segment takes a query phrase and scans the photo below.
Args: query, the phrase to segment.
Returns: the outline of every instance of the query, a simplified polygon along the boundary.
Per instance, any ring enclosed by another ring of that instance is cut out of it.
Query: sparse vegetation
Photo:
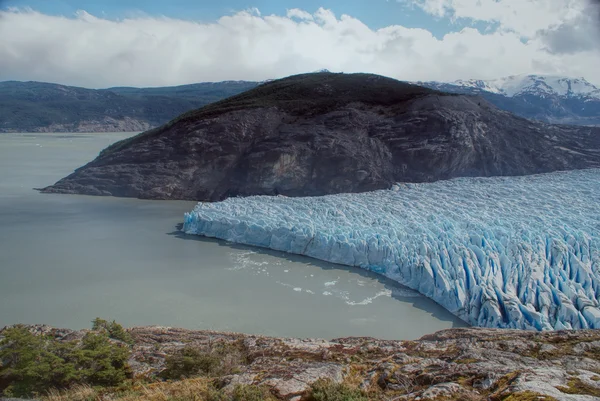
[[[491,401],[499,401],[503,400],[507,393],[510,387],[519,377],[521,373],[520,371],[515,371],[510,373],[503,376],[494,383],[490,389],[491,393],[489,397]]]
[[[270,392],[267,387],[262,386],[242,385],[237,385],[234,389],[230,397],[227,401],[275,401],[276,399]]]
[[[203,352],[196,348],[188,346],[167,357],[166,360],[166,368],[160,375],[167,379],[177,379],[188,378],[201,375],[212,376],[218,369],[220,362],[219,358],[211,353]]]
[[[420,397],[434,384],[455,383],[459,385],[443,386],[429,394],[436,401],[557,401],[554,397],[529,390],[522,391],[536,370],[515,370],[498,377],[499,372],[479,369],[486,364],[468,367],[469,356],[478,354],[452,344],[428,349],[416,346],[419,342],[391,342],[366,339],[345,339],[344,346],[326,344],[326,353],[313,343],[303,344],[264,337],[244,336],[231,333],[198,332],[176,329],[135,328],[126,330],[116,322],[97,318],[92,322],[94,330],[76,332],[51,329],[46,327],[16,326],[0,331],[0,396],[36,397],[46,401],[270,401],[292,398],[288,391],[303,381],[308,387],[298,386],[298,394],[308,401],[395,401]],[[573,365],[563,372],[569,377],[566,385],[556,387],[564,393],[575,396],[588,395],[599,397],[598,375],[590,374],[590,366]],[[497,379],[489,388],[480,385],[491,378]],[[452,354],[450,365],[438,360]],[[380,345],[381,353],[369,352],[376,344]],[[336,382],[339,372],[343,372],[343,382]],[[135,377],[127,364],[130,356]],[[599,338],[591,332],[585,339]],[[136,340],[133,346],[128,345],[132,338]],[[529,346],[537,347],[538,340]]]
[[[202,349],[189,344],[166,358],[166,367],[160,376],[166,379],[179,379],[200,376],[212,377],[229,374],[237,373],[242,365],[246,362],[246,357],[241,349],[235,346],[220,343],[206,349]]]
[[[366,394],[362,391],[356,388],[351,387],[344,383],[337,383],[327,380],[319,380],[313,384],[308,399],[311,401],[367,401],[369,400]]]
[[[43,401],[92,401],[100,399],[109,399],[113,401],[274,401],[278,400],[269,392],[268,387],[251,385],[238,385],[231,389],[218,389],[208,378],[196,378],[177,381],[159,382],[148,384],[136,384],[127,389],[115,389],[110,391],[85,385],[75,386],[71,389],[60,391],[52,391],[45,397]]]
[[[556,388],[565,394],[582,395],[588,395],[598,397],[600,397],[600,387],[593,386],[583,381],[577,377],[571,377],[567,382],[567,386],[560,386]]]
[[[556,398],[538,393],[530,391],[526,391],[522,392],[518,392],[510,395],[508,397],[503,399],[503,401],[557,401]]]

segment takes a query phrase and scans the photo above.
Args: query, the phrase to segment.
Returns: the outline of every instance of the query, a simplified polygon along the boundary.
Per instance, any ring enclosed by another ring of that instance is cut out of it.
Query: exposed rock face
[[[184,199],[214,201],[237,195],[278,194],[290,196],[307,196],[346,192],[359,192],[385,188],[396,182],[424,182],[463,176],[520,175],[600,166],[600,128],[555,126],[529,121],[500,110],[478,97],[445,94],[374,75],[317,73],[292,77],[267,83],[243,94],[190,113],[169,124],[107,148],[98,158],[44,191],[164,199]]]
[[[600,331],[529,332],[523,331],[483,329],[452,329],[425,336],[418,341],[393,341],[368,338],[345,338],[332,340],[275,338],[238,334],[188,330],[162,327],[140,327],[129,330],[135,341],[129,363],[137,376],[152,378],[165,368],[165,358],[185,346],[207,349],[221,342],[243,350],[246,361],[237,374],[224,376],[217,379],[223,387],[239,384],[264,384],[281,400],[303,400],[311,384],[321,378],[357,385],[372,394],[374,400],[469,400],[545,400],[576,401],[597,400],[600,393]],[[82,337],[84,331],[57,330],[44,326],[35,326],[34,331],[70,341]]]

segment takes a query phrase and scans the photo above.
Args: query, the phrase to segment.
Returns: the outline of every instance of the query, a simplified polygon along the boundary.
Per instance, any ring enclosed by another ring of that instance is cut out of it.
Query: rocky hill
[[[581,125],[600,125],[600,89],[583,78],[572,78],[552,76],[530,75],[518,75],[492,80],[461,80],[449,83],[435,82],[419,82],[418,84],[439,90],[455,93],[480,95],[493,104],[502,109],[523,117],[550,123]]]
[[[359,192],[390,187],[395,182],[424,182],[463,176],[521,175],[600,166],[600,128],[558,126],[529,121],[501,110],[479,97],[444,93],[375,75],[315,73],[295,76],[267,83],[241,94],[185,114],[165,125],[117,143],[104,150],[98,158],[52,186],[45,188],[45,192],[73,193],[163,199],[220,200],[228,197],[260,194],[296,196],[307,196],[346,192]]]
[[[47,83],[10,81],[0,83],[0,132],[126,132],[143,131],[163,124],[185,112],[255,87],[257,83],[252,82],[234,81],[214,83],[204,83],[174,87],[152,88],[114,88],[97,90]]]

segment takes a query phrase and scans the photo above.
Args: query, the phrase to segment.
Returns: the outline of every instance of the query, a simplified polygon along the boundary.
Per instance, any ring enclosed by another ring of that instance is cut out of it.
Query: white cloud
[[[302,20],[313,20],[313,16],[309,13],[303,10],[296,8],[287,11],[287,17],[290,18],[296,18]]]
[[[426,12],[437,17],[449,17],[455,19],[470,19],[476,21],[499,23],[502,30],[509,30],[528,38],[533,37],[540,30],[577,18],[590,6],[588,0],[398,0],[402,3],[415,5],[421,8]]]
[[[117,21],[100,18],[82,11],[72,18],[45,15],[31,10],[0,12],[0,79],[38,80],[93,87],[105,87],[119,85],[146,86],[174,85],[195,82],[243,79],[248,80],[262,80],[326,68],[332,71],[377,73],[405,80],[452,80],[462,78],[491,78],[522,73],[549,73],[585,77],[600,84],[600,51],[596,48],[585,47],[573,52],[549,51],[548,36],[536,34],[525,40],[516,30],[500,29],[483,33],[468,27],[438,39],[427,30],[393,26],[374,31],[357,19],[347,15],[337,16],[331,11],[321,8],[312,14],[300,9],[289,10],[286,16],[262,15],[255,9],[223,17],[214,23],[205,24],[162,17],[141,16]],[[555,20],[542,28],[557,30],[562,20]],[[439,0],[457,2],[478,0]]]

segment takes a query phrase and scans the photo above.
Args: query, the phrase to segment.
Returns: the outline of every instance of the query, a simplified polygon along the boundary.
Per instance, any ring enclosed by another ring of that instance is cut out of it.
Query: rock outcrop
[[[137,377],[144,377],[152,381],[165,367],[165,359],[186,346],[205,350],[219,346],[243,353],[243,362],[236,373],[215,378],[221,388],[233,387],[237,384],[266,385],[279,400],[304,400],[311,385],[320,378],[359,387],[369,394],[369,399],[408,401],[424,400],[464,401],[503,400],[590,401],[600,399],[600,332],[589,330],[579,331],[537,332],[483,329],[452,329],[425,336],[418,341],[395,341],[353,337],[332,340],[277,338],[207,331],[195,331],[163,327],[140,327],[127,330],[133,337],[134,343],[129,363]],[[31,330],[69,341],[80,339],[86,331],[57,330],[46,326],[32,326]]]
[[[317,73],[296,76],[266,83],[249,91],[184,115],[166,125],[117,143],[103,151],[98,158],[42,191],[162,199],[182,199],[214,201],[230,197],[262,194],[296,196],[308,196],[347,192],[359,192],[386,188],[397,182],[424,182],[463,176],[521,175],[600,166],[600,128],[559,126],[533,122],[500,110],[478,97],[447,94],[374,75]]]

